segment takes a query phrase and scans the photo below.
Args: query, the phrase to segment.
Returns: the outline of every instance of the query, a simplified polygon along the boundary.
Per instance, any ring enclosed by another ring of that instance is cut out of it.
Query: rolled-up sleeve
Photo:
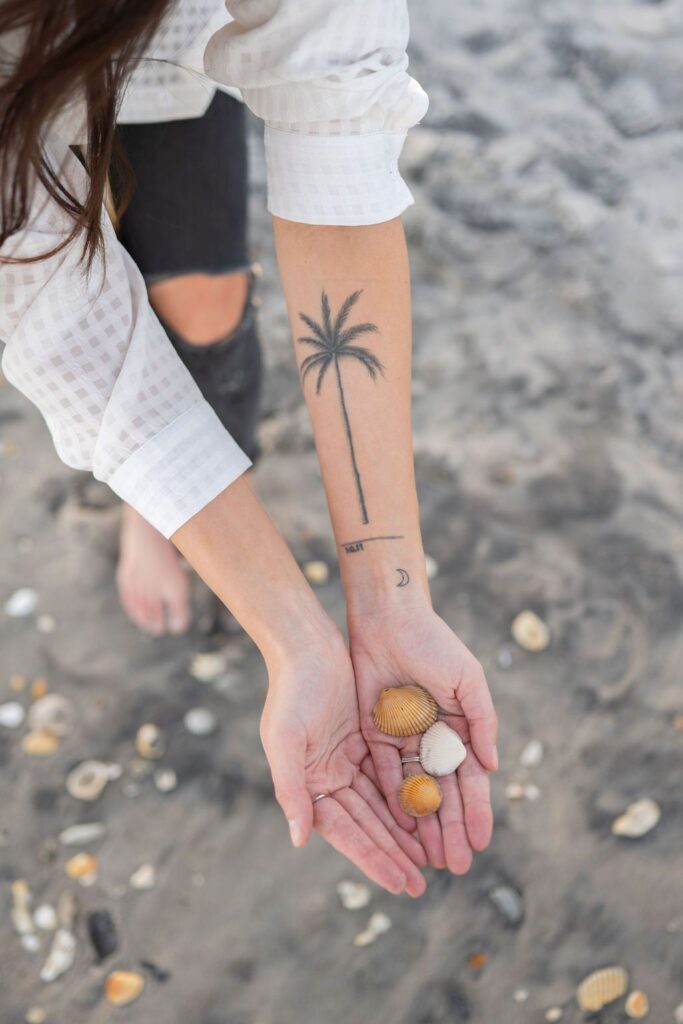
[[[407,45],[409,30],[407,7],[403,0],[306,0],[227,0],[226,6],[234,21],[213,34],[205,52],[205,70],[215,81],[239,88],[250,109],[266,123],[265,139],[268,174],[268,209],[276,216],[309,224],[356,225],[379,223],[399,215],[413,200],[398,170],[398,160],[407,131],[423,117],[428,105],[426,94],[408,72]]]
[[[103,214],[104,247],[87,274],[80,259],[80,239],[50,257],[34,262],[0,264],[0,340],[6,342],[1,366],[6,377],[36,405],[47,422],[60,458],[71,467],[91,471],[168,538],[248,468],[251,463],[220,423],[176,353],[149,304],[143,279],[134,263],[117,240],[109,219]],[[12,259],[38,256],[62,242],[73,223],[46,194],[37,188],[29,224],[5,243],[0,256]],[[59,178],[77,192],[84,186],[83,170],[67,147],[55,140],[47,150]]]

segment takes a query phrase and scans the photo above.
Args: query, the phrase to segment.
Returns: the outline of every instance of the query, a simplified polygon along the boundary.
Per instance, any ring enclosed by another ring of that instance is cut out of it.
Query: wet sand
[[[358,874],[317,838],[301,853],[291,849],[257,736],[266,678],[257,653],[240,635],[227,636],[206,593],[197,585],[198,625],[188,638],[153,640],[135,633],[118,607],[114,584],[117,512],[105,489],[59,464],[38,414],[7,385],[0,390],[0,600],[27,586],[38,593],[37,611],[19,620],[0,613],[0,700],[29,704],[29,685],[39,676],[75,704],[78,724],[50,758],[30,757],[20,747],[25,728],[0,728],[1,1024],[20,1024],[29,1006],[44,1007],[50,1024],[91,1024],[120,1019],[136,1024],[404,1024],[534,1022],[559,1005],[568,1023],[582,1019],[573,997],[577,983],[594,967],[621,963],[649,997],[654,1024],[670,1023],[683,999],[680,806],[683,633],[683,208],[683,8],[677,3],[460,3],[456,10],[432,0],[413,10],[412,67],[431,95],[430,115],[409,140],[403,163],[417,203],[406,215],[415,287],[414,434],[426,549],[438,564],[433,601],[486,666],[501,720],[501,770],[494,783],[496,837],[464,880],[434,873],[420,902],[373,892],[369,907],[351,912],[341,907],[335,885]],[[263,154],[253,132],[254,250],[264,269],[260,292],[268,374],[257,485],[299,559],[324,558],[333,568],[320,600],[340,622],[344,609],[308,419],[302,406],[265,212]],[[44,932],[38,953],[23,950],[10,921],[10,882],[26,878],[38,906],[72,889],[79,903],[76,963],[52,985],[38,979],[51,937]],[[87,889],[65,878],[64,864],[79,848],[65,848],[55,838],[68,824],[103,821],[107,834],[87,849],[99,858],[98,881]],[[178,786],[166,794],[131,771],[136,729],[148,720],[165,730],[168,750],[156,765],[175,770]],[[125,771],[93,805],[77,802],[64,789],[67,770],[88,756],[118,763]],[[119,1011],[103,1003],[102,980],[115,967],[139,969],[150,962],[141,999]],[[663,811],[656,829],[640,839],[616,838],[609,826],[630,802],[652,796]],[[541,654],[525,653],[510,637],[510,622],[525,607],[536,611],[551,628],[551,646]],[[111,911],[121,948],[97,966],[84,920],[95,909]],[[199,682],[188,670],[195,651],[224,650],[225,667],[212,683]],[[488,894],[502,884],[521,894],[525,916],[514,925],[500,916]],[[194,705],[212,709],[219,727],[207,738],[188,734],[182,716]],[[393,927],[366,949],[352,944],[374,910],[389,914]],[[129,875],[147,861],[157,868],[151,891],[130,890]],[[546,746],[541,765],[524,769],[519,755],[532,737]],[[505,788],[515,782],[538,786],[537,799],[509,799]],[[599,1018],[608,1024],[624,1020],[623,999]],[[13,673],[27,678],[23,692],[10,689]]]

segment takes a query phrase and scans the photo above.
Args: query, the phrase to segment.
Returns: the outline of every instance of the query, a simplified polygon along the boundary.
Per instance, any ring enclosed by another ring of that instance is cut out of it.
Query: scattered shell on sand
[[[550,643],[550,632],[548,626],[532,611],[526,610],[519,613],[512,622],[511,631],[513,638],[521,648],[529,652],[538,653],[544,651]]]
[[[419,754],[422,767],[429,775],[442,776],[453,773],[466,758],[466,749],[459,735],[443,721],[436,721],[423,735],[420,742]]]
[[[188,710],[184,717],[184,724],[187,731],[196,736],[206,736],[215,731],[217,724],[217,720],[215,715],[210,709],[199,707]]]
[[[149,760],[154,760],[163,756],[166,748],[165,738],[159,727],[152,723],[144,723],[138,730],[136,735],[135,746],[138,753],[142,758]]]
[[[674,728],[680,731],[683,731],[683,713],[679,713],[674,716],[673,725],[674,723]]]
[[[103,823],[93,822],[91,823],[85,823],[69,826],[59,833],[58,839],[62,845],[69,846],[79,846],[94,842],[102,838],[106,831],[106,827]]]
[[[404,812],[414,817],[422,817],[436,812],[442,803],[442,794],[440,786],[437,780],[429,775],[420,774],[409,776],[403,780],[398,792],[399,803]]]
[[[18,693],[25,691],[27,681],[25,676],[18,674],[12,674],[9,679],[9,686],[12,691]]]
[[[30,588],[19,588],[5,601],[4,608],[6,614],[11,617],[24,617],[33,613],[37,607],[38,597],[36,591]]]
[[[77,717],[72,703],[65,696],[55,693],[49,693],[34,701],[28,712],[28,723],[31,729],[48,732],[59,738],[67,736],[73,729]]]
[[[72,932],[64,928],[59,928],[56,932],[47,958],[40,972],[41,981],[48,983],[52,982],[64,974],[72,965],[75,959],[76,939]]]
[[[364,947],[374,942],[380,936],[388,931],[391,927],[392,923],[390,918],[385,914],[381,912],[377,912],[372,914],[365,929],[356,935],[353,941],[355,947]]]
[[[379,730],[388,735],[404,737],[421,734],[437,721],[438,706],[433,696],[420,686],[414,685],[399,686],[382,689],[373,712],[374,723]]]
[[[637,838],[641,837],[653,829],[660,820],[661,812],[659,805],[652,798],[644,798],[629,805],[623,814],[614,821],[611,828],[613,834],[620,837]]]
[[[95,801],[101,795],[109,781],[120,776],[121,771],[119,766],[96,760],[85,760],[74,767],[68,775],[66,781],[66,786],[68,793],[77,799],[89,802]]]
[[[35,931],[34,921],[31,912],[31,893],[27,882],[21,878],[12,883],[11,889],[12,897],[12,905],[11,916],[13,925],[20,938],[23,948],[30,952],[36,952],[39,947],[39,941]]]
[[[532,768],[539,766],[543,760],[544,750],[543,743],[537,739],[532,739],[526,745],[520,756],[520,762],[523,767]]]
[[[85,887],[91,886],[97,880],[98,861],[93,855],[83,852],[75,855],[66,862],[64,868],[67,876],[77,881]]]
[[[347,880],[341,880],[337,886],[337,892],[343,907],[348,910],[354,910],[361,909],[368,905],[371,899],[371,892],[369,887],[363,883]]]
[[[36,622],[36,628],[40,633],[47,634],[54,632],[56,625],[56,620],[50,615],[44,614],[37,617]]]
[[[506,785],[504,792],[507,799],[512,800],[520,800],[525,799],[530,801],[534,801],[538,799],[540,795],[540,791],[539,787],[533,784],[525,784],[517,782],[512,782]]]
[[[631,1019],[641,1020],[645,1018],[649,1011],[649,1001],[647,995],[642,991],[638,990],[634,990],[628,994],[625,1004],[625,1011],[627,1016]]]
[[[116,951],[119,945],[116,927],[110,911],[104,909],[89,912],[87,919],[88,934],[99,961],[101,962]]]
[[[579,1007],[584,1012],[595,1012],[619,998],[625,993],[628,987],[628,973],[621,967],[614,966],[595,971],[586,977],[578,987],[576,995]]]
[[[33,916],[36,927],[44,931],[53,931],[57,928],[58,922],[57,912],[53,906],[49,904],[43,904],[36,908]]]
[[[439,574],[439,565],[435,558],[428,554],[425,554],[425,568],[428,581],[433,579]]]
[[[11,729],[18,728],[23,722],[26,716],[25,710],[22,704],[16,701],[10,701],[0,705],[0,726]]]
[[[324,561],[314,560],[305,563],[303,567],[304,574],[310,583],[317,586],[323,585],[329,581],[329,567]]]
[[[151,890],[156,883],[156,872],[153,864],[149,863],[145,863],[140,866],[130,877],[129,881],[131,888],[140,891]]]
[[[519,988],[513,993],[513,997],[514,1001],[521,1004],[528,1001],[530,994],[529,990],[524,988]]]
[[[523,920],[524,914],[524,906],[522,898],[518,892],[510,886],[501,885],[495,887],[489,892],[489,896],[492,902],[503,918],[512,926],[517,926]]]
[[[481,951],[474,951],[468,958],[467,965],[470,970],[477,971],[482,970],[488,962],[488,958],[487,954]]]
[[[177,785],[177,776],[175,770],[170,769],[158,769],[154,774],[154,783],[157,789],[163,793],[169,792],[175,789]]]
[[[552,1007],[547,1010],[544,1016],[545,1021],[549,1022],[549,1024],[555,1024],[561,1020],[564,1014],[564,1011],[562,1007],[556,1006],[557,1007]]]
[[[53,733],[42,730],[37,730],[26,733],[23,738],[21,745],[24,752],[30,755],[39,757],[48,756],[56,752],[59,746],[59,740]]]
[[[513,662],[513,652],[509,644],[504,644],[499,650],[497,658],[498,665],[502,669],[506,669],[510,668]]]
[[[47,1017],[46,1011],[43,1008],[36,1006],[28,1008],[24,1018],[25,1024],[45,1024]]]
[[[49,688],[48,680],[44,677],[38,677],[33,680],[30,689],[30,697],[32,701],[36,701],[45,696]]]
[[[124,1006],[132,1002],[140,996],[144,988],[145,981],[143,976],[137,972],[118,970],[109,974],[105,981],[104,992],[107,1002],[114,1006]]]
[[[198,652],[193,655],[190,662],[190,674],[196,679],[201,682],[209,683],[214,681],[218,678],[226,671],[227,663],[224,652]]]
[[[675,1024],[683,1024],[683,1003],[680,1003],[674,1011],[674,1018]]]

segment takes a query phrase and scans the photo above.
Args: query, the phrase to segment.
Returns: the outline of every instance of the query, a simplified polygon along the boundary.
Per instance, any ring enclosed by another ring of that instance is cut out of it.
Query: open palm
[[[294,845],[304,845],[314,826],[327,841],[360,868],[371,879],[390,891],[421,895],[425,884],[418,868],[426,863],[424,852],[414,837],[395,820],[379,790],[361,767],[369,762],[368,749],[360,730],[356,691],[350,659],[340,636],[338,644],[316,653],[307,650],[298,660],[271,673],[269,691],[261,723],[261,737],[272,772],[276,796],[290,824]],[[326,798],[313,803],[314,796],[328,794]]]

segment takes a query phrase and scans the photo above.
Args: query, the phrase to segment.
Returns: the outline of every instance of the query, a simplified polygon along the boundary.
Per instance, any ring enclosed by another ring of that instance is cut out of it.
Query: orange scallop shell
[[[621,967],[614,966],[597,970],[583,980],[577,990],[577,999],[580,1009],[586,1012],[595,1012],[622,996],[628,989],[628,973]]]
[[[398,687],[390,687],[382,690],[373,712],[373,721],[377,728],[384,733],[391,736],[404,737],[421,734],[438,720],[438,706],[433,696],[417,684]]]
[[[106,977],[104,989],[107,1002],[114,1006],[123,1006],[129,1004],[139,997],[145,986],[144,978],[136,972],[123,970],[115,970]]]
[[[409,776],[403,780],[398,792],[399,803],[404,812],[414,817],[422,817],[437,811],[442,801],[442,793],[440,785],[434,777],[424,774]]]

